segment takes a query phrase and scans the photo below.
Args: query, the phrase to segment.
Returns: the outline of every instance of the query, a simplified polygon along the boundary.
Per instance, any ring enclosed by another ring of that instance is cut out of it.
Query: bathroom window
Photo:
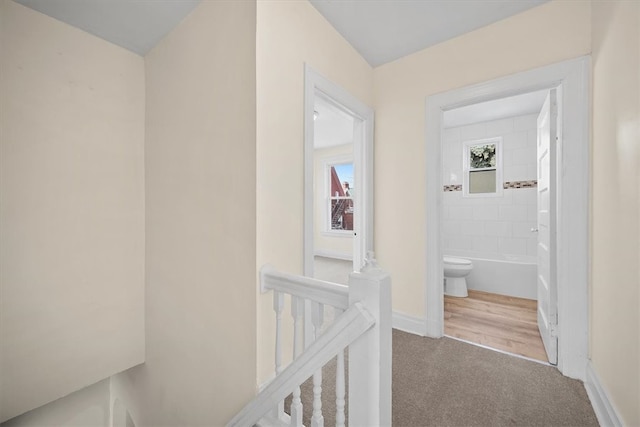
[[[348,163],[341,163],[327,164],[327,186],[328,192],[327,203],[326,230],[335,233],[343,233],[348,232],[350,235],[353,228],[354,205],[353,200],[354,190],[353,186],[354,176],[353,162]]]
[[[502,138],[493,138],[482,140],[468,141],[463,144],[463,197],[493,197],[502,195]]]

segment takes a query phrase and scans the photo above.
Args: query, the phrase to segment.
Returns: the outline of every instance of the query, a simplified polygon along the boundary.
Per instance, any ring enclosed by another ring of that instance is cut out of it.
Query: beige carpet
[[[598,426],[597,420],[582,383],[562,376],[555,368],[471,345],[447,338],[437,339],[424,338],[394,330],[393,337],[393,426],[408,427],[437,426]],[[326,426],[335,425],[335,360],[323,369],[323,411]],[[304,424],[308,426],[312,408],[312,381],[307,381],[302,387],[304,410]],[[290,398],[285,404],[288,413]]]

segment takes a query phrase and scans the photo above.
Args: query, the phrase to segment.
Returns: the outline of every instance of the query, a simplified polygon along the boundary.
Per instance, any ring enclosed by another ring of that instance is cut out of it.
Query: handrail
[[[368,330],[375,325],[376,321],[360,303],[355,303],[336,319],[334,323],[278,376],[252,401],[248,404],[233,418],[228,422],[227,427],[240,427],[253,426],[266,414],[290,394],[293,389],[306,379],[310,377],[319,369]]]
[[[349,307],[348,300],[348,286],[306,277],[298,276],[280,272],[268,264],[261,268],[260,275],[261,290],[263,293],[272,290],[282,292],[299,297],[306,298],[316,302],[336,307],[345,310]]]

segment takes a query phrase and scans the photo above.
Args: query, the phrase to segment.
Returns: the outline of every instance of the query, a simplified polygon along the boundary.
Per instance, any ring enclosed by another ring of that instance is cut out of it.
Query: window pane
[[[331,196],[353,196],[354,187],[353,186],[354,177],[353,168],[353,163],[347,163],[345,164],[337,164],[332,166],[332,182],[331,180],[332,189]]]
[[[354,179],[353,167],[353,163],[346,163],[342,164],[335,164],[331,166],[330,189],[331,193],[330,198],[330,230],[353,230],[353,198],[354,193],[353,183]]]
[[[353,230],[353,216],[352,199],[331,199],[331,230]]]
[[[496,193],[496,170],[488,170],[484,171],[469,171],[469,194],[488,193]]]
[[[482,144],[469,147],[470,163],[470,169],[476,169],[496,167],[496,144]]]

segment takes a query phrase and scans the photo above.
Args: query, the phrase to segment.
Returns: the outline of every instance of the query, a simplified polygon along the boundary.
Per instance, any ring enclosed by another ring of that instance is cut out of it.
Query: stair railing
[[[228,426],[249,427],[254,425],[267,426],[287,426],[302,427],[302,408],[300,385],[313,376],[313,410],[311,418],[311,427],[324,427],[324,419],[322,408],[322,367],[336,356],[336,426],[345,426],[345,350],[348,346],[348,382],[349,386],[348,407],[349,426],[391,426],[391,283],[389,275],[378,268],[374,261],[367,264],[361,273],[351,273],[348,286],[280,272],[267,265],[262,268],[260,276],[262,292],[273,291],[276,323],[275,378],[229,422]],[[282,314],[284,306],[285,294],[290,295],[294,334],[293,339],[293,362],[283,370],[282,365]],[[336,319],[323,331],[325,304],[335,308]],[[304,315],[310,316],[313,327],[313,337],[304,337]],[[284,399],[291,394],[292,398],[289,416],[284,410]]]

